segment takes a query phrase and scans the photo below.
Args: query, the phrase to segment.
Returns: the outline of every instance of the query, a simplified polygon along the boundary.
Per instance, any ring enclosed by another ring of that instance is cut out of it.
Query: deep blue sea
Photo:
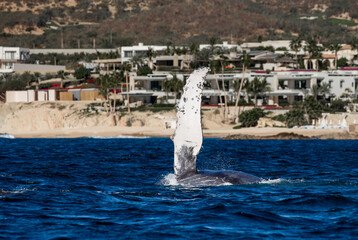
[[[92,138],[64,139],[10,139],[0,138],[0,239],[307,239],[358,239],[358,141],[340,140],[234,140],[204,139],[203,148],[198,157],[198,169],[222,169],[243,171],[266,179],[260,184],[212,187],[201,187],[179,186],[169,181],[173,170],[173,142],[167,138],[112,138],[108,139]]]

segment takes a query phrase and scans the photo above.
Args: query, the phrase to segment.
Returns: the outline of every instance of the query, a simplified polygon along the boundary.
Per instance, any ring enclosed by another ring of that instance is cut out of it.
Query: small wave
[[[123,135],[120,135],[116,136],[90,136],[87,138],[98,139],[145,139],[150,137],[141,137],[137,136]]]
[[[13,135],[5,133],[4,134],[0,133],[0,138],[15,139],[15,137]]]
[[[33,190],[26,188],[20,187],[22,188],[17,188],[13,190],[6,190],[0,189],[0,196],[5,195],[20,194],[30,191],[34,191]]]
[[[304,182],[304,180],[303,179],[295,180],[291,180],[280,178],[276,179],[263,179],[258,183],[263,184],[272,184],[287,183],[291,183]]]
[[[119,135],[115,138],[130,138],[141,139],[145,139],[150,137],[141,136],[137,136],[123,135]]]

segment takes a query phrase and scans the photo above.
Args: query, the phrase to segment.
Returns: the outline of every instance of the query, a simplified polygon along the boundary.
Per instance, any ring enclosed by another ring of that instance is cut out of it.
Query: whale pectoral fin
[[[185,176],[189,176],[196,173],[196,158],[202,146],[203,138],[201,119],[201,99],[204,81],[209,69],[207,68],[201,68],[193,72],[187,80],[182,96],[177,106],[177,119],[176,129],[173,137],[175,153],[174,158],[174,168],[177,178],[184,178]]]

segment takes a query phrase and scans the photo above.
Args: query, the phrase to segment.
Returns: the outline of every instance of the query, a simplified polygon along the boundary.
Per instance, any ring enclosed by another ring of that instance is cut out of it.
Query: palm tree
[[[251,64],[251,60],[250,56],[245,52],[247,51],[243,51],[243,53],[241,57],[243,69],[242,67],[242,77],[239,89],[236,97],[235,106],[235,116],[236,122],[238,119],[238,105],[241,93],[241,92],[243,85],[245,77],[245,74],[247,69],[250,65]]]
[[[220,107],[223,104],[222,99],[221,92],[219,83],[217,77],[217,70],[221,69],[220,68],[220,65],[218,60],[212,60],[210,63],[210,67],[213,72],[215,76],[216,85],[218,90],[219,96]]]
[[[57,72],[57,78],[58,76],[61,80],[60,84],[60,88],[63,88],[63,81],[65,77],[64,71],[62,70],[61,70]]]
[[[319,88],[320,92],[323,96],[324,99],[326,99],[326,95],[330,93],[330,87],[329,83],[325,82],[323,82]]]
[[[161,82],[161,86],[163,90],[164,90],[166,94],[166,99],[168,103],[168,93],[171,89],[171,81],[169,79],[165,79],[165,80]]]
[[[251,90],[250,81],[247,79],[246,78],[243,85],[243,89],[245,89],[245,99],[248,104],[250,102],[249,95],[251,93],[250,90]]]
[[[199,65],[196,67],[204,66],[208,66],[208,64],[212,58],[212,52],[207,48],[205,48],[200,51],[197,51],[195,55],[194,56],[194,61]]]
[[[312,96],[313,96],[316,101],[319,93],[319,86],[317,84],[313,84],[311,88]]]
[[[358,50],[358,40],[355,36],[351,41],[350,43],[352,51],[354,50]],[[353,64],[353,60],[351,64],[352,66]]]
[[[41,75],[39,72],[35,72],[34,74],[35,80],[35,85],[36,83],[35,88],[35,101],[39,100],[38,99],[39,84]]]
[[[249,89],[250,87],[250,92],[254,95],[255,107],[257,104],[257,96],[263,93],[263,92],[270,91],[270,86],[268,82],[264,79],[261,80],[257,77],[256,77],[250,82]]]
[[[227,64],[227,57],[223,55],[221,55],[219,60],[220,62],[222,73],[222,83],[224,98],[225,102],[223,103],[225,104],[224,111],[224,122],[226,122],[228,117],[229,111],[228,113],[227,99],[225,86],[224,77],[224,71],[225,67]]]
[[[153,68],[153,63],[152,58],[156,56],[156,53],[152,48],[148,48],[147,52],[146,53],[147,58],[148,56],[149,66],[152,70]]]
[[[121,84],[123,77],[119,72],[114,72],[112,76],[111,75],[111,80],[110,82],[113,89],[114,98],[113,109],[113,114],[116,110],[116,102],[117,90],[121,85]]]
[[[329,44],[329,50],[333,51],[335,55],[335,68],[337,71],[338,67],[338,51],[341,50],[342,46],[342,45],[336,42],[334,43]]]
[[[312,38],[307,40],[306,39],[307,45],[305,46],[305,50],[309,52],[310,56],[310,59],[321,59],[322,57],[322,50],[323,50],[321,46],[318,46],[318,44],[316,40]],[[318,69],[318,66],[316,66],[316,69]]]
[[[296,68],[298,68],[298,51],[301,49],[302,45],[302,40],[299,38],[295,38],[297,39],[292,39],[290,43],[290,48],[294,51],[295,51],[296,64]]]
[[[209,39],[210,49],[213,54],[214,52],[214,51],[216,47],[215,45],[217,44],[218,38],[214,36],[213,36]]]
[[[35,76],[28,71],[26,71],[22,76],[22,77],[27,83],[26,89],[29,89],[30,88],[30,84],[35,81]],[[12,75],[10,74],[2,74],[3,80],[4,81],[10,76]]]
[[[110,78],[108,74],[104,74],[106,75],[100,75],[99,79],[98,77],[97,79],[97,83],[100,87],[99,90],[99,94],[103,96],[105,100],[106,101],[104,105],[105,107],[106,112],[108,115],[108,106],[109,104],[110,112],[112,112],[111,104],[109,101],[109,93],[110,95],[109,86],[109,78]]]
[[[132,65],[136,67],[137,70],[144,64],[144,60],[145,56],[144,54],[136,54],[132,57],[131,61]]]
[[[130,63],[126,62],[122,64],[122,70],[124,73],[125,78],[126,82],[126,86],[127,98],[128,109],[128,113],[130,113],[130,107],[129,90],[129,84],[128,73],[131,69]]]
[[[177,77],[174,73],[173,78],[170,82],[171,82],[171,89],[172,89],[174,93],[175,104],[176,106],[177,100],[177,96],[178,92],[182,90],[184,86],[184,82],[177,78]]]
[[[189,47],[190,53],[194,55],[198,52],[199,48],[199,45],[195,43],[191,43]]]

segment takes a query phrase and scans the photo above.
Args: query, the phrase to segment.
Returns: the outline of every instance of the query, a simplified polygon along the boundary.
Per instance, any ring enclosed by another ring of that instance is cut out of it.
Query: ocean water
[[[340,140],[235,140],[204,139],[203,148],[198,158],[198,169],[225,169],[240,170],[264,178],[260,184],[212,187],[192,187],[176,185],[173,175],[173,145],[170,139],[164,138],[119,138],[37,139],[22,139],[0,138],[0,239],[306,239],[358,239],[358,141]]]

